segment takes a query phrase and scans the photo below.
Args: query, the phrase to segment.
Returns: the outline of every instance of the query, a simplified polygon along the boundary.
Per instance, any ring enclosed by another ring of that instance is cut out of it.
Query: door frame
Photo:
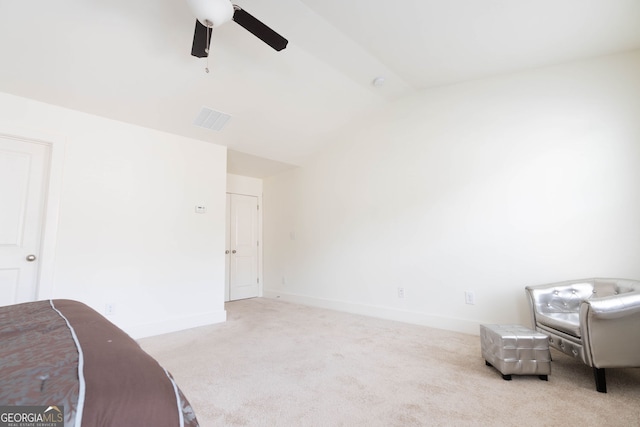
[[[225,232],[226,250],[230,250],[229,242],[230,234],[234,231],[230,228],[232,221],[232,200],[233,196],[249,197],[255,199],[258,208],[256,214],[255,221],[256,231],[256,236],[258,243],[256,248],[256,275],[258,280],[257,297],[261,297],[263,294],[261,270],[262,248],[261,221],[261,200],[259,196],[248,194],[231,193],[227,192],[226,197],[227,204],[226,209],[226,227]],[[231,263],[231,254],[225,253],[225,302],[231,301],[231,273],[230,269]]]
[[[237,194],[257,197],[259,207],[257,216],[258,228],[258,239],[260,243],[258,249],[258,277],[259,281],[258,292],[258,297],[262,297],[264,293],[263,266],[263,208],[262,185],[262,179],[232,174],[227,174],[226,194]],[[224,301],[229,303],[229,295],[228,282],[226,279],[228,276],[226,257],[225,255],[225,290]],[[229,211],[229,207],[227,204],[225,210],[228,220]]]
[[[63,165],[66,141],[62,136],[28,128],[21,127],[0,122],[0,136],[19,141],[46,145],[49,149],[48,169],[45,173],[46,180],[44,204],[39,258],[40,262],[38,268],[35,299],[49,299],[53,297],[54,289],[55,256],[62,185]]]

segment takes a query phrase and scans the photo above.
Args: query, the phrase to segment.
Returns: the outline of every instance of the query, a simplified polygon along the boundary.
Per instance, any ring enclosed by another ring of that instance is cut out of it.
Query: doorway
[[[49,178],[51,147],[47,144],[0,135],[0,305],[6,305],[37,300],[40,269],[43,226],[45,222],[45,211]]]
[[[230,301],[256,297],[260,294],[259,271],[259,253],[260,243],[258,225],[259,202],[257,196],[227,193],[226,246],[225,254],[226,268],[225,301]]]

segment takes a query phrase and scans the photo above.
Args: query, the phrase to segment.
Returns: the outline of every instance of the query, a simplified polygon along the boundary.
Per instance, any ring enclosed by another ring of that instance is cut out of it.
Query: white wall
[[[0,128],[26,136],[36,133],[42,138],[55,141],[54,151],[64,152],[55,166],[61,173],[60,188],[56,190],[59,207],[56,239],[45,263],[53,263],[52,280],[44,276],[39,298],[69,298],[83,301],[102,313],[107,303],[115,304],[115,315],[108,317],[136,338],[225,320],[224,301],[224,239],[226,172],[226,147],[180,137],[0,93]],[[195,214],[195,205],[206,205],[207,214]]]
[[[233,174],[227,174],[227,182],[226,187],[228,193],[232,193],[262,197],[263,187],[263,181],[262,179]]]
[[[332,147],[309,160],[301,168],[264,180],[265,294],[318,305],[478,334],[478,323],[530,323],[524,292],[525,285],[593,276],[640,278],[640,53],[636,52],[428,90],[400,101],[336,135]],[[475,291],[476,305],[464,304],[464,290]],[[398,298],[397,287],[404,287],[405,299]]]

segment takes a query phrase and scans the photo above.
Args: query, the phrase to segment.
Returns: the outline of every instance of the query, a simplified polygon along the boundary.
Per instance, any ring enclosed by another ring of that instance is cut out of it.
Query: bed
[[[124,427],[128,426],[181,427],[198,427],[194,411],[168,371],[161,367],[158,362],[140,348],[136,341],[88,306],[76,301],[59,299],[33,302],[0,307],[0,406],[55,406],[63,409],[65,427]]]

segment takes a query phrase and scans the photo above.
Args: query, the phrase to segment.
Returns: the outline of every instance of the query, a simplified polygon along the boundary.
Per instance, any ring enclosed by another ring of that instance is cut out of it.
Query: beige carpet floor
[[[513,381],[504,381],[496,370],[486,366],[480,352],[479,337],[464,334],[299,305],[271,299],[258,298],[227,303],[228,322],[140,340],[141,346],[171,372],[195,409],[201,426],[604,426],[640,426],[640,369],[611,369],[607,371],[608,394],[596,393],[592,369],[558,352],[553,352],[552,372],[547,383],[534,376],[514,376]]]

